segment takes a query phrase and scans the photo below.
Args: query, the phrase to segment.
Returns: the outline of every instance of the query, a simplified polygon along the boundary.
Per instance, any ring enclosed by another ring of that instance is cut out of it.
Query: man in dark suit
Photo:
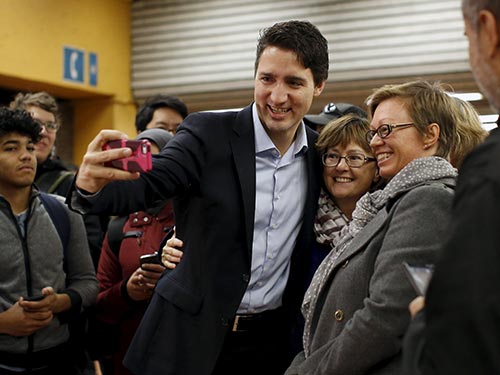
[[[406,335],[403,353],[406,369],[404,374],[500,374],[500,248],[499,214],[500,200],[500,128],[491,131],[487,139],[467,156],[460,168],[448,238],[444,244],[443,255],[436,265],[434,273],[425,297],[425,309],[422,310],[424,299],[420,296],[411,303],[410,310],[415,316]],[[462,0],[462,8],[465,24],[465,33],[469,42],[469,60],[476,81],[496,113],[500,110],[500,2],[496,0]]]
[[[91,142],[76,179],[76,188],[68,198],[68,204],[81,212],[105,212],[119,214],[141,210],[158,200],[174,196],[178,237],[185,239],[183,260],[173,271],[165,273],[158,283],[148,309],[124,362],[134,373],[143,375],[162,374],[188,375],[229,374],[283,374],[291,358],[288,349],[289,335],[303,296],[308,266],[307,252],[313,240],[312,226],[319,190],[321,167],[314,145],[317,134],[303,124],[302,119],[310,108],[313,98],[322,92],[328,73],[328,43],[315,26],[307,22],[290,21],[276,24],[264,30],[259,39],[255,67],[255,102],[239,112],[211,113],[195,113],[186,118],[173,139],[153,161],[153,171],[141,175],[105,167],[104,162],[130,155],[130,149],[100,150],[108,140],[125,137],[119,131],[104,130]]]

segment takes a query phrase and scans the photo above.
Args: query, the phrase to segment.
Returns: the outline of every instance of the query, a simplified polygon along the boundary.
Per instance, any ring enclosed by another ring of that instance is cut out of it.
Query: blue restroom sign
[[[98,57],[96,53],[94,53],[90,52],[88,56],[89,58],[89,72],[88,70],[89,78],[89,84],[92,86],[97,86],[98,80]]]
[[[68,47],[64,47],[63,51],[64,71],[63,75],[64,79],[72,82],[83,83],[84,79],[84,51],[79,49]]]

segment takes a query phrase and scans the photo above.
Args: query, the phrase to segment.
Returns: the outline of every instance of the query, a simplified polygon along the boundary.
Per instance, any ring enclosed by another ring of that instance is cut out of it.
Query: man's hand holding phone
[[[47,287],[42,289],[41,293],[30,296],[19,297],[19,300],[14,303],[11,307],[0,314],[0,332],[14,336],[25,336],[30,335],[49,324],[52,320],[54,316],[53,306],[56,299],[56,295],[51,287]]]
[[[64,293],[56,293],[54,289],[49,285],[41,290],[41,294],[37,293],[32,296],[20,297],[19,302],[20,306],[27,312],[32,312],[49,311],[53,314],[61,313],[71,308],[71,300],[68,294]]]
[[[147,263],[143,261],[141,265],[130,277],[126,285],[128,294],[130,298],[136,301],[146,300],[150,298],[155,287],[165,268],[163,265],[155,263]]]
[[[96,193],[109,183],[116,180],[131,180],[139,178],[139,172],[135,172],[125,171],[117,168],[106,166],[106,163],[119,159],[130,157],[133,153],[132,149],[128,147],[112,148],[102,150],[108,142],[122,139],[126,140],[128,138],[126,134],[116,130],[101,130],[97,136],[91,141],[84,156],[76,177],[76,185],[79,189],[89,193]]]
[[[113,160],[105,163],[105,166],[112,167],[131,172],[146,172],[152,169],[152,161],[151,146],[148,140],[132,140],[121,139],[110,141],[104,145],[103,149],[108,150],[126,147],[132,149],[132,155],[128,157]]]

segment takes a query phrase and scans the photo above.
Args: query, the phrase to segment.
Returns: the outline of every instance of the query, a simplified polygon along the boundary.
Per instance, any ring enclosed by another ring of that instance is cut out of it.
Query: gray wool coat
[[[449,178],[421,184],[395,197],[363,228],[339,257],[328,282],[319,298],[312,325],[311,355],[306,359],[303,352],[298,353],[285,375],[316,375],[323,374],[336,375],[365,374],[401,374],[401,350],[402,340],[410,321],[408,305],[416,294],[406,277],[402,263],[406,261],[412,265],[423,265],[435,262],[446,234],[453,196],[454,179]]]

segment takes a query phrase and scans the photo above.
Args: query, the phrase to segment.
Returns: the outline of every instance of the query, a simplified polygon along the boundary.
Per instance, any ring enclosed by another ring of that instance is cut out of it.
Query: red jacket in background
[[[117,326],[119,334],[118,347],[113,353],[114,375],[126,375],[133,374],[122,365],[123,358],[147,307],[149,301],[133,301],[126,292],[126,284],[129,278],[140,265],[139,260],[141,255],[153,253],[157,250],[166,233],[174,224],[174,215],[171,201],[169,201],[158,214],[152,214],[142,211],[130,214],[123,228],[123,233],[132,232],[143,232],[139,237],[123,237],[117,258],[110,247],[107,233],[104,240],[99,262],[97,276],[99,283],[99,292],[96,309],[96,318],[105,323]]]

